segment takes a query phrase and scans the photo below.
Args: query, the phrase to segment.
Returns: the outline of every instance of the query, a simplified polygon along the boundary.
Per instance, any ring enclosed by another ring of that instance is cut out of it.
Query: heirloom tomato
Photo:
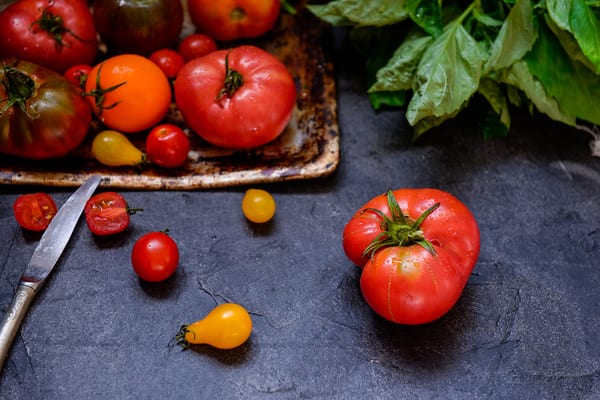
[[[0,61],[0,153],[8,154],[31,159],[45,159],[63,156],[77,147],[87,135],[92,117],[89,105],[82,97],[80,89],[73,85],[57,72],[29,62],[7,59]]]
[[[205,33],[219,41],[227,41],[244,38],[253,38],[264,34],[272,29],[279,15],[281,5],[279,0],[188,0],[189,16],[199,32]]]
[[[130,208],[122,195],[115,192],[102,192],[91,197],[86,203],[84,210],[85,219],[90,231],[96,235],[102,236],[116,234],[125,230],[130,225],[130,215],[143,210]]]
[[[183,8],[180,0],[95,0],[93,4],[93,16],[99,35],[106,44],[108,51],[110,55],[129,53],[148,55],[156,50],[174,45],[179,37],[183,24]]]
[[[187,159],[190,148],[190,142],[185,132],[177,126],[172,124],[159,124],[151,130],[146,138],[146,152],[149,160],[154,163],[160,166],[170,168],[181,166]]]
[[[139,238],[134,245],[131,257],[133,268],[137,275],[143,280],[150,282],[158,282],[163,281],[170,277],[176,270],[179,260],[179,252],[176,242],[164,232],[150,232]]]
[[[13,212],[16,220],[22,228],[29,230],[40,232],[45,230],[48,226],[58,210],[54,200],[48,194],[42,193],[32,193],[19,196],[15,201],[13,205]]]
[[[345,227],[343,233],[343,247],[348,258],[363,269],[360,280],[361,291],[367,303],[379,315],[395,323],[408,324],[418,324],[427,323],[439,318],[451,309],[458,299],[478,258],[480,247],[480,234],[475,218],[466,206],[451,194],[435,189],[401,189],[373,198],[357,211]]]
[[[282,62],[269,53],[254,46],[245,45],[228,50],[219,50],[202,57],[191,60],[182,68],[174,84],[175,100],[184,120],[193,131],[213,145],[229,148],[250,148],[260,146],[273,140],[281,134],[290,120],[296,102],[296,92],[294,80]]]
[[[0,13],[0,36],[2,40],[0,47],[0,58],[7,57],[13,57],[35,63],[62,73],[69,67],[78,64],[91,64],[97,53],[97,37],[92,16],[85,0],[17,0]]]
[[[156,124],[165,116],[169,109],[171,101],[171,87],[167,78],[160,68],[148,58],[133,54],[124,54],[109,58],[94,67],[88,74],[85,87],[85,94],[101,122],[108,127],[126,133],[131,133],[140,131],[150,128]]]

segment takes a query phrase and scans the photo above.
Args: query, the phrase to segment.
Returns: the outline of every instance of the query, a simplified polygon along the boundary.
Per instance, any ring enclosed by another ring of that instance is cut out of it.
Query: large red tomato
[[[363,295],[368,304],[381,316],[395,323],[410,324],[420,324],[433,321],[448,312],[457,301],[477,261],[480,247],[480,234],[475,218],[466,206],[451,194],[435,189],[400,189],[371,199],[353,216],[344,229],[343,236],[343,247],[349,259],[363,268],[360,283]]]
[[[7,57],[13,57],[29,61],[62,73],[68,68],[77,64],[91,64],[97,53],[97,36],[92,16],[85,0],[18,0],[10,5],[0,13],[0,35],[2,42],[0,49],[0,58]]]
[[[279,15],[281,5],[279,0],[188,0],[190,18],[199,31],[205,33],[219,41],[226,41],[244,38],[251,38],[260,36],[272,29]]]
[[[81,95],[81,90],[57,72],[26,61],[8,60],[0,60],[0,153],[9,154],[32,159],[44,159],[62,156],[74,149],[83,141],[90,127],[91,111],[89,104]]]
[[[190,128],[207,141],[214,145],[229,148],[250,148],[260,146],[273,140],[280,135],[290,120],[296,100],[295,83],[285,66],[273,55],[255,46],[242,46],[227,50],[219,50],[202,57],[191,60],[180,71],[174,84],[175,100],[183,118]]]

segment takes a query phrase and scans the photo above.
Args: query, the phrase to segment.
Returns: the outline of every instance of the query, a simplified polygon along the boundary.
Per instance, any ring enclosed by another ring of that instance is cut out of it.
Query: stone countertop
[[[120,191],[131,205],[145,209],[132,217],[132,225],[125,233],[109,238],[94,238],[82,220],[55,270],[33,302],[0,375],[0,399],[303,399],[600,399],[600,206],[600,161],[590,156],[588,135],[538,116],[515,114],[512,130],[506,139],[483,140],[467,112],[413,143],[402,110],[373,112],[365,94],[363,63],[343,35],[337,35],[334,49],[341,147],[341,164],[332,176],[320,179],[262,185],[274,195],[278,207],[275,219],[267,225],[252,226],[241,215],[240,204],[245,187],[194,191]],[[365,201],[394,187],[434,187],[449,191],[469,206],[479,223],[482,244],[480,258],[458,303],[444,318],[424,326],[398,326],[378,318],[363,301],[358,284],[360,272],[343,254],[340,235],[345,223]],[[6,312],[20,276],[40,237],[20,230],[12,216],[12,204],[17,195],[35,190],[49,191],[60,206],[72,190],[2,186],[0,202],[0,317]],[[224,352],[200,345],[184,352],[170,341],[181,325],[201,318],[217,304],[228,301],[243,304],[251,313],[255,328],[249,341],[239,348]],[[129,263],[132,245],[144,232],[168,229],[180,248],[180,265],[174,277],[158,285],[140,282]]]

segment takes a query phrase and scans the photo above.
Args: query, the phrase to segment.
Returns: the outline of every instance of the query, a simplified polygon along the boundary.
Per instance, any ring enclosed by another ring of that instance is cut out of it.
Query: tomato
[[[395,323],[408,324],[418,324],[427,323],[439,318],[450,310],[459,297],[476,263],[480,248],[480,235],[476,220],[466,206],[451,194],[435,189],[400,189],[372,199],[359,209],[345,226],[343,233],[343,248],[349,259],[363,268],[360,280],[361,291],[367,303],[379,315]]]
[[[179,71],[185,63],[184,57],[176,51],[171,49],[159,49],[152,53],[148,58],[155,63],[163,72],[169,79],[175,78]]]
[[[177,48],[178,53],[181,54],[185,61],[189,61],[195,58],[204,56],[218,49],[217,44],[214,39],[207,35],[199,33],[194,33],[183,38],[180,42]]]
[[[15,201],[13,205],[13,212],[16,219],[20,226],[28,230],[41,232],[45,230],[57,212],[57,207],[53,199],[48,194],[42,193],[33,193],[19,196]]]
[[[146,139],[146,152],[149,160],[154,163],[160,166],[169,168],[181,166],[187,159],[190,148],[190,142],[187,136],[183,130],[177,126],[172,124],[160,124],[153,128],[148,135]]]
[[[127,133],[139,132],[155,125],[165,116],[169,109],[171,100],[171,87],[168,80],[160,68],[146,57],[133,54],[125,54],[112,57],[93,67],[88,76],[85,87],[86,95],[96,114],[104,125],[112,129]]]
[[[190,18],[200,32],[205,33],[219,41],[227,41],[244,38],[252,38],[260,36],[271,30],[278,18],[281,5],[279,0],[222,0],[218,1],[210,0],[188,0]]]
[[[0,13],[0,35],[2,42],[0,49],[0,58],[13,57],[43,66],[61,73],[71,66],[78,64],[90,64],[94,59],[97,53],[97,38],[92,16],[85,0],[17,0]]]
[[[228,50],[218,50],[206,56],[191,60],[182,68],[174,84],[175,100],[184,120],[192,130],[213,145],[230,148],[250,148],[260,146],[273,140],[281,134],[290,120],[296,102],[296,91],[294,81],[285,66],[271,54],[254,46],[241,46]]]
[[[77,87],[68,82],[63,76],[56,72],[29,62],[8,59],[0,61],[0,153],[8,154],[31,159],[45,159],[63,156],[72,151],[82,143],[88,132],[92,116],[90,108]]]
[[[118,131],[110,130],[106,130],[97,134],[92,141],[91,152],[92,156],[103,165],[116,167],[119,166],[142,166],[146,161],[146,154],[140,150],[124,135]]]
[[[85,65],[76,65],[71,67],[67,69],[63,75],[68,81],[79,87],[84,88],[87,77],[92,68],[90,65]]]
[[[183,24],[183,8],[180,0],[95,0],[93,6],[93,17],[99,34],[106,45],[110,55],[129,53],[133,53],[147,56],[156,50],[173,46],[178,40]]]
[[[150,232],[139,238],[134,245],[131,257],[131,261],[135,272],[141,279],[150,282],[158,282],[163,281],[172,276],[176,269],[179,261],[179,252],[176,242],[164,232]]]
[[[123,196],[115,192],[102,192],[91,197],[87,202],[84,209],[85,220],[91,232],[100,236],[116,234],[126,230],[130,223],[130,215],[142,209],[129,208]]]
[[[241,345],[247,341],[251,334],[252,330],[252,321],[248,312],[243,306],[233,303],[224,303],[216,307],[202,319],[191,324],[183,325],[175,337],[177,344],[181,345],[184,349],[188,348],[191,344],[206,344],[219,349],[232,349]]]
[[[276,204],[271,194],[264,190],[258,189],[248,189],[245,194],[242,200],[242,210],[247,219],[255,223],[263,223],[272,219],[276,210]]]

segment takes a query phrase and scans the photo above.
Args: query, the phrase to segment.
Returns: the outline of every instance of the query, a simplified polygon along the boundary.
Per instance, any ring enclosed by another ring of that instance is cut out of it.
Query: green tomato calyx
[[[229,55],[230,51],[227,51],[225,58],[225,76],[224,85],[217,95],[216,102],[221,106],[221,101],[223,97],[232,98],[237,90],[241,87],[244,83],[243,77],[241,73],[229,67]]]
[[[362,212],[372,212],[378,215],[382,220],[382,231],[365,249],[363,254],[370,257],[376,253],[381,248],[392,246],[409,246],[415,244],[420,245],[434,256],[437,254],[433,244],[425,238],[424,232],[419,228],[424,220],[430,215],[440,206],[439,202],[433,205],[425,211],[414,221],[407,216],[404,215],[393,193],[390,189],[387,193],[388,206],[391,213],[391,218],[380,210],[373,208],[366,208]]]

